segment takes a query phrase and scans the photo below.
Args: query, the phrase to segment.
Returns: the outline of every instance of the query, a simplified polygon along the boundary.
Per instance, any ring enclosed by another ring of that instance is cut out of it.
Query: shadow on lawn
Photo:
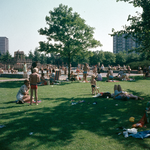
[[[125,139],[122,135],[119,136],[115,133],[117,132],[116,128],[122,126],[129,128],[133,125],[128,120],[131,116],[136,114],[140,119],[143,114],[144,108],[140,108],[143,101],[132,101],[134,100],[126,101],[122,101],[109,99],[89,98],[82,98],[86,101],[83,103],[79,103],[75,105],[71,105],[70,98],[62,98],[64,97],[56,99],[46,98],[42,100],[46,105],[51,99],[51,103],[59,102],[60,104],[54,107],[46,106],[42,108],[31,106],[25,106],[27,111],[14,112],[1,114],[1,119],[8,119],[12,118],[12,120],[7,123],[5,128],[0,130],[0,135],[5,135],[0,139],[1,150],[3,149],[8,150],[13,148],[8,146],[13,143],[14,148],[17,147],[29,149],[34,149],[38,148],[42,145],[48,149],[57,147],[66,146],[74,140],[74,136],[79,136],[76,135],[77,131],[84,130],[94,133],[101,137],[109,137],[113,138],[124,144],[124,147],[129,149],[130,145],[135,146],[135,145],[140,148],[150,148],[150,146],[143,140],[139,140],[132,138]],[[79,138],[83,143],[86,138],[85,135],[80,134]],[[73,100],[76,102],[82,100],[78,98]],[[93,101],[97,101],[97,105],[93,105]],[[133,107],[138,107],[137,113]],[[33,131],[33,136],[28,134]],[[19,144],[23,141],[23,145]],[[115,105],[117,102],[118,106]],[[29,140],[26,142],[24,141]]]
[[[1,82],[0,84],[0,88],[16,88],[21,87],[24,83],[24,81],[8,81],[4,82]]]

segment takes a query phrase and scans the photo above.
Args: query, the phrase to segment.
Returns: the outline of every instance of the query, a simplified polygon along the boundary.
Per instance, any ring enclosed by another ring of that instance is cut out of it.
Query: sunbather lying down
[[[127,100],[132,99],[139,100],[137,99],[141,100],[143,100],[145,99],[132,94],[130,94],[124,91],[122,91],[122,89],[120,85],[114,85],[114,94],[113,92],[112,96],[114,99],[123,100]]]

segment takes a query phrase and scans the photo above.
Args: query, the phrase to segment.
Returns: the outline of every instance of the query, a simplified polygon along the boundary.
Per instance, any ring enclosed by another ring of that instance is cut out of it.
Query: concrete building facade
[[[9,41],[7,37],[0,37],[0,53],[2,54],[6,54],[7,51],[9,51]]]
[[[113,53],[119,53],[121,51],[127,51],[132,49],[135,48],[139,47],[139,44],[132,39],[131,37],[125,38],[123,38],[127,35],[125,34],[119,36],[117,35],[113,36]]]

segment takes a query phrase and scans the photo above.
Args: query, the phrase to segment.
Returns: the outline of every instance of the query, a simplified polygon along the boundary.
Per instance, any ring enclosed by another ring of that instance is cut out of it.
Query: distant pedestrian
[[[129,65],[128,66],[128,68],[127,66],[128,73],[130,77],[130,73],[131,69]]]
[[[87,63],[85,63],[83,69],[83,82],[88,82],[87,79],[87,75],[88,67]]]
[[[23,67],[23,73],[26,74],[27,72],[27,66],[26,62],[24,62]]]

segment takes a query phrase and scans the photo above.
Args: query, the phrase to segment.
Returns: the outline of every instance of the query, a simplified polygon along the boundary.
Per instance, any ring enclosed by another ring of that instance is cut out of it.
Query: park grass
[[[133,123],[128,121],[131,116],[135,117],[135,122],[139,121],[143,115],[146,105],[149,100],[149,96],[150,82],[149,78],[144,80],[141,76],[135,77],[136,81],[132,82],[123,81],[114,83],[106,82],[97,82],[101,92],[106,92],[108,91],[112,93],[114,84],[120,84],[125,91],[144,97],[144,101],[140,100],[137,101],[133,100],[125,101],[102,98],[92,98],[90,83],[74,82],[65,82],[59,85],[38,86],[38,98],[43,101],[37,106],[31,106],[27,103],[23,104],[16,104],[12,102],[16,100],[16,94],[23,83],[23,81],[9,81],[0,83],[0,124],[7,126],[0,129],[0,150],[28,150],[32,149],[39,150],[43,149],[44,150],[48,149],[53,150],[121,150],[132,149],[130,150],[150,149],[150,139],[148,138],[143,140],[130,137],[125,139],[123,135],[118,135],[117,133],[123,130],[116,130],[116,128],[123,126],[130,129]],[[75,105],[71,105],[72,100],[76,101],[85,100],[85,103],[80,103]],[[141,128],[137,131],[149,130],[150,126],[148,123],[146,128]],[[96,100],[97,104],[93,105]],[[32,131],[33,135],[29,135]]]

